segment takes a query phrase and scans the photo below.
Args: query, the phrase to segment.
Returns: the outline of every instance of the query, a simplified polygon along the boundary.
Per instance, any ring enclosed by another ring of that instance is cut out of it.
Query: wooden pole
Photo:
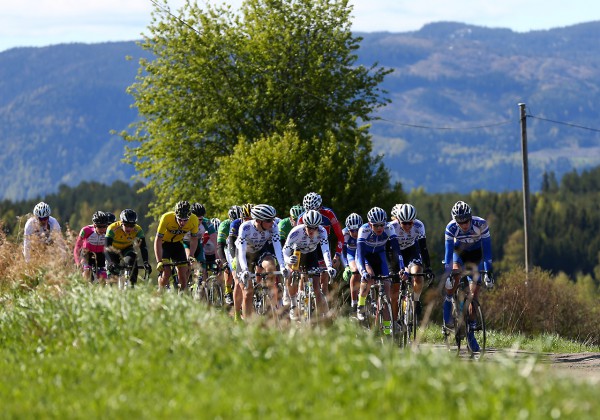
[[[529,235],[530,233],[530,219],[529,182],[528,161],[527,138],[526,111],[526,103],[518,103],[520,110],[521,135],[522,157],[523,181],[523,206],[524,228],[524,241],[525,263],[526,282],[528,279],[531,259]]]

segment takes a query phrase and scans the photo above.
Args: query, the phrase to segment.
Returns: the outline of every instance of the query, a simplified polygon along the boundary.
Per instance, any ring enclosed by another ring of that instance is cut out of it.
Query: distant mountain
[[[559,176],[568,171],[600,165],[600,140],[598,132],[580,127],[599,128],[600,92],[600,21],[549,30],[517,33],[507,29],[492,29],[450,22],[425,25],[420,31],[400,33],[360,33],[363,39],[358,55],[360,64],[370,65],[375,62],[395,70],[383,84],[393,102],[379,114],[383,121],[373,122],[372,131],[376,152],[385,154],[384,162],[407,189],[422,187],[428,192],[487,190],[499,191],[519,189],[521,185],[521,149],[518,102],[526,102],[528,112],[537,118],[527,118],[531,188],[539,189],[543,171],[553,171]],[[41,48],[17,48],[0,53],[0,145],[4,151],[0,156],[0,198],[23,199],[56,191],[59,184],[77,185],[85,179],[109,183],[117,179],[128,180],[134,170],[121,162],[125,145],[121,138],[110,134],[110,130],[122,130],[137,117],[130,97],[124,90],[134,82],[140,56],[146,54],[133,42],[95,44],[67,44]]]

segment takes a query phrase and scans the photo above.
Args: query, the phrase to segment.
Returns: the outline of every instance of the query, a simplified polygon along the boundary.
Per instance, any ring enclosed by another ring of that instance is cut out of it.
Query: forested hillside
[[[574,280],[585,278],[592,281],[596,288],[600,283],[600,238],[597,233],[600,229],[600,166],[580,174],[573,172],[566,174],[559,183],[553,174],[546,174],[543,190],[532,195],[531,200],[532,223],[531,231],[532,264],[555,273],[564,272]],[[422,191],[414,191],[407,200],[416,206],[418,213],[417,217],[425,223],[432,263],[438,272],[442,269],[444,229],[450,218],[450,210],[455,201],[460,199],[468,202],[473,208],[474,214],[488,219],[491,229],[495,270],[505,270],[524,265],[522,195],[518,192],[499,193],[482,191],[476,191],[469,194],[428,194]],[[136,193],[141,184],[132,187],[122,182],[115,182],[110,186],[86,182],[76,187],[61,186],[59,192],[46,197],[46,201],[52,206],[53,214],[64,226],[68,224],[75,231],[91,222],[91,214],[98,209],[119,213],[122,209],[130,207],[138,211],[141,226],[151,234],[157,222],[148,217],[148,206],[153,197],[150,192]],[[10,240],[20,237],[25,219],[19,217],[31,212],[38,200],[30,200],[13,203],[7,200],[0,202],[0,219]],[[205,203],[210,217],[226,217],[211,212],[211,203]],[[278,215],[286,217],[289,209],[279,208]],[[338,214],[339,220],[344,221],[347,214]]]
[[[359,63],[370,66],[376,62],[395,71],[383,82],[392,101],[379,115],[385,120],[373,122],[374,151],[385,155],[384,161],[406,190],[422,187],[428,192],[467,192],[477,189],[503,191],[519,189],[521,184],[520,157],[520,129],[517,103],[525,101],[531,114],[547,119],[528,119],[531,181],[532,189],[539,190],[544,172],[554,171],[558,179],[573,168],[584,169],[600,164],[600,140],[596,132],[554,122],[568,122],[597,129],[600,68],[600,44],[595,42],[600,31],[600,21],[545,31],[518,33],[503,29],[492,29],[454,23],[434,23],[414,32],[384,33],[364,33],[360,49],[356,51]],[[18,200],[56,192],[60,184],[74,186],[85,180],[109,183],[117,179],[129,181],[133,168],[122,163],[124,142],[109,131],[125,129],[136,117],[131,97],[124,92],[134,81],[142,50],[133,42],[60,45],[42,48],[17,48],[0,53],[0,144],[4,152],[0,157],[0,198]]]

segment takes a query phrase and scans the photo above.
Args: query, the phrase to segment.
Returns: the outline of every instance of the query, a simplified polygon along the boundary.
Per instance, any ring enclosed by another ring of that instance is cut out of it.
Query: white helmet
[[[321,207],[322,203],[322,199],[320,195],[314,192],[309,192],[311,193],[306,194],[303,199],[303,206],[306,211],[311,210],[319,210]]]
[[[466,203],[462,201],[457,201],[454,205],[451,211],[451,215],[456,222],[464,222],[469,221],[472,217],[472,211],[470,206]]]
[[[322,224],[322,216],[319,211],[313,210],[308,210],[303,216],[303,223],[308,227],[315,228]]]
[[[415,207],[410,204],[402,204],[398,210],[396,216],[401,222],[409,222],[413,221],[416,217],[417,212],[416,211]]]
[[[386,211],[381,208],[377,207],[373,207],[368,213],[367,216],[369,223],[375,224],[386,223],[387,219]]]
[[[269,221],[273,220],[276,216],[276,210],[272,206],[265,204],[260,204],[255,206],[251,210],[251,215],[253,219],[260,221]]]
[[[351,213],[346,219],[345,224],[347,228],[351,230],[358,229],[362,226],[363,222],[362,218],[359,214],[355,213]]]
[[[33,212],[33,213],[36,217],[41,218],[49,217],[51,213],[51,209],[49,205],[48,204],[44,202],[40,202],[34,207]]]

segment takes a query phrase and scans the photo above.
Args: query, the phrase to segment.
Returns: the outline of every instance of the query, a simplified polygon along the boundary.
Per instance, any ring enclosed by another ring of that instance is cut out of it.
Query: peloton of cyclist
[[[289,233],[292,228],[296,226],[299,218],[304,212],[304,208],[300,205],[295,205],[290,208],[290,216],[279,221],[278,226],[280,234],[280,240],[283,247]],[[283,297],[283,305],[286,306],[290,305],[290,300],[289,291],[286,284],[284,284]]]
[[[108,215],[101,211],[96,211],[92,216],[92,224],[83,227],[78,236],[74,248],[73,253],[76,266],[81,267],[83,276],[90,281],[93,280],[92,273],[93,266],[95,267],[98,278],[106,279],[107,277],[105,266],[105,261],[104,248],[106,241],[105,237],[108,224]]]
[[[225,265],[225,271],[224,280],[225,288],[225,303],[230,306],[233,305],[233,286],[232,263],[233,258],[227,246],[227,241],[231,224],[235,220],[241,218],[242,209],[240,206],[234,205],[228,211],[228,218],[222,221],[219,226],[217,238],[217,246],[216,250],[217,256],[216,264],[220,266]]]
[[[120,220],[109,225],[106,232],[106,242],[104,251],[107,269],[109,276],[119,276],[121,269],[121,262],[132,269],[129,281],[133,286],[137,281],[138,270],[137,263],[137,255],[134,248],[134,243],[138,243],[145,270],[149,274],[152,270],[148,260],[148,251],[143,230],[137,223],[137,213],[131,209],[125,209],[120,214]]]
[[[260,204],[252,207],[251,212],[252,219],[241,224],[237,238],[235,242],[237,263],[236,272],[236,283],[234,291],[234,303],[242,302],[242,312],[245,319],[251,315],[254,289],[251,279],[251,271],[257,273],[276,271],[276,262],[282,269],[284,279],[288,276],[288,271],[285,267],[279,235],[278,227],[275,223],[276,211],[272,206],[265,204]],[[279,302],[278,291],[276,281],[270,276],[266,278],[270,284],[272,301]]]
[[[390,241],[392,247],[398,254],[399,266],[401,270],[404,270],[404,265],[398,244],[397,236],[393,228],[387,224],[387,214],[382,208],[374,207],[367,214],[368,223],[364,224],[359,230],[357,243],[356,260],[358,268],[361,274],[361,282],[357,313],[357,318],[362,321],[366,316],[366,298],[373,283],[373,277],[378,275],[389,276],[389,271],[385,253],[386,242]],[[391,335],[391,314],[384,310],[384,335]],[[384,291],[388,298],[390,298],[390,280],[384,280]]]
[[[396,233],[399,246],[403,261],[408,265],[408,269],[410,273],[415,274],[424,272],[432,273],[430,266],[430,258],[427,246],[425,228],[423,222],[416,218],[417,212],[414,206],[410,204],[397,204],[392,210],[392,216],[394,220],[390,224]],[[417,319],[421,319],[422,311],[422,305],[420,298],[423,287],[423,276],[415,276],[413,279],[413,297],[415,305],[415,311],[417,315]],[[394,281],[392,285],[391,294],[394,315],[394,319],[397,319],[398,307],[398,300],[400,289],[400,282]],[[397,259],[393,251],[388,253],[388,262],[392,272],[398,272],[399,268],[396,263]]]
[[[352,213],[346,218],[345,227],[342,231],[344,235],[344,244],[342,250],[342,261],[346,269],[349,273],[349,282],[351,298],[351,313],[357,311],[358,298],[361,276],[356,263],[356,253],[359,228],[363,225],[363,220],[361,216],[356,213]]]
[[[181,263],[176,268],[179,280],[179,287],[180,291],[185,291],[189,274],[189,265],[195,262],[194,254],[198,244],[198,217],[192,213],[190,203],[184,200],[176,203],[174,210],[163,214],[160,219],[154,243],[154,250],[157,263],[157,269],[160,273],[158,280],[159,289],[167,286],[171,275],[172,267],[163,265],[163,259]],[[184,247],[183,240],[186,233],[190,233],[190,244],[188,249]]]
[[[33,208],[33,216],[28,219],[24,227],[24,233],[23,252],[26,262],[30,261],[32,250],[45,250],[47,246],[57,246],[61,255],[65,250],[65,244],[62,235],[60,225],[56,219],[51,216],[51,208],[46,202],[40,202]]]
[[[328,236],[325,228],[321,225],[322,221],[322,216],[317,210],[309,210],[303,216],[303,223],[297,225],[290,232],[285,243],[283,250],[283,255],[289,270],[291,271],[293,266],[298,265],[308,271],[319,268],[320,255],[323,256],[327,268],[327,272],[330,278],[335,277],[337,271],[333,267],[329,249]],[[296,311],[297,303],[298,282],[291,282],[291,275],[285,279],[286,281],[290,295],[290,310],[289,314],[291,320],[297,320],[297,315]],[[328,312],[327,302],[322,292],[318,282],[313,282],[315,296],[317,305],[319,309],[319,313],[324,315]],[[300,257],[294,255],[294,251],[300,251]],[[318,280],[320,276],[315,276],[314,280]],[[320,248],[320,252],[316,251]]]
[[[463,201],[458,201],[453,206],[451,212],[452,219],[445,228],[445,273],[449,274],[452,270],[462,271],[466,268],[476,272],[482,267],[487,272],[483,277],[486,287],[493,287],[491,237],[487,221],[480,217],[473,216],[471,207]],[[445,286],[446,294],[443,306],[443,315],[444,323],[447,327],[452,328],[452,297],[459,284],[461,273],[447,277]],[[480,277],[473,281],[474,276],[469,276],[470,283],[469,290],[476,298],[482,281]],[[479,351],[479,346],[472,330],[470,330],[467,339],[470,347],[473,352]],[[469,321],[475,323],[474,319]]]

